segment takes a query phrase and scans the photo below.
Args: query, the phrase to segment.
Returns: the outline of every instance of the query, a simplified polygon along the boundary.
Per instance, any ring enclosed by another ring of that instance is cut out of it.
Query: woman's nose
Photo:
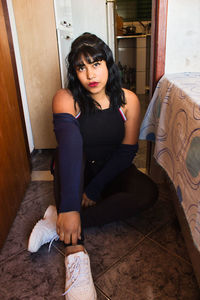
[[[90,68],[88,68],[87,73],[87,78],[90,80],[95,77],[94,70],[93,70]]]

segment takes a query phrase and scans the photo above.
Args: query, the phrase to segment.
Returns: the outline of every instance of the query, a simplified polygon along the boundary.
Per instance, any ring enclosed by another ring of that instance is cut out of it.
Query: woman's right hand
[[[82,201],[81,206],[84,208],[90,207],[96,205],[96,202],[92,200],[87,197],[86,193],[83,193],[82,197]]]
[[[81,239],[81,226],[80,213],[76,211],[69,211],[71,212],[67,212],[59,213],[57,220],[57,225],[56,223],[57,228],[57,232],[59,236],[61,241],[64,241],[65,244],[69,244],[72,243],[72,245],[77,245],[78,238],[79,239]]]

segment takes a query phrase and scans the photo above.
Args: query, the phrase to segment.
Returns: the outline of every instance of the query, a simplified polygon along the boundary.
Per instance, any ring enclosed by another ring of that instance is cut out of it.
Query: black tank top
[[[86,115],[82,114],[76,117],[79,122],[81,134],[82,134],[83,140],[84,151],[86,156],[86,160],[91,161],[104,161],[110,158],[113,152],[121,143],[124,137],[125,130],[124,126],[124,122],[126,118],[121,108],[110,108],[102,110],[97,109],[94,113]]]

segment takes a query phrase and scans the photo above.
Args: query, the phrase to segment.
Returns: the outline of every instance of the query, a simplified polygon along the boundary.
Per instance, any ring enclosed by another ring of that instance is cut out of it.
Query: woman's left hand
[[[96,202],[88,198],[86,194],[84,193],[83,192],[82,199],[82,203],[81,204],[83,208],[90,207],[90,206],[94,206],[96,203]]]

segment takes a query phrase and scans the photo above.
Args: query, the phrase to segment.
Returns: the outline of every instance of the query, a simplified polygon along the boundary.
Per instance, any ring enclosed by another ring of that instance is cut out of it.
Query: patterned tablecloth
[[[162,77],[157,86],[142,123],[140,134],[140,139],[155,141],[155,147],[154,156],[159,165],[163,167],[172,181],[176,189],[179,200],[182,205],[187,220],[190,228],[194,243],[200,252],[200,73],[181,73],[179,74],[169,74]]]

